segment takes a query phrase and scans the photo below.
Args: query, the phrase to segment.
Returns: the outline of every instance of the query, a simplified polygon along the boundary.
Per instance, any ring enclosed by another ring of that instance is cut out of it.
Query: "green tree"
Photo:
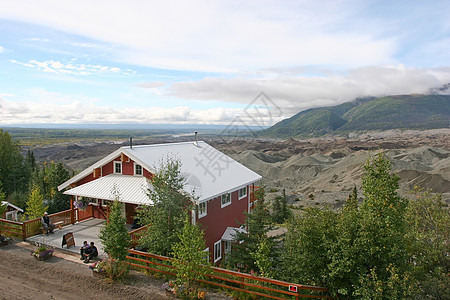
[[[15,191],[27,191],[31,171],[28,165],[24,163],[24,159],[20,152],[20,147],[17,142],[13,141],[9,133],[0,129],[0,182],[2,183],[4,191],[7,197]]]
[[[227,264],[232,268],[247,272],[254,271],[260,273],[262,271],[258,265],[257,260],[261,266],[266,258],[260,256],[263,254],[271,258],[271,266],[267,266],[264,262],[265,274],[272,274],[274,268],[277,263],[277,236],[268,237],[268,232],[273,229],[272,220],[271,215],[264,198],[265,196],[263,187],[254,193],[257,200],[254,207],[250,213],[246,214],[246,219],[244,223],[247,232],[237,232],[233,237],[233,241],[232,250],[227,260]]]
[[[1,184],[0,182],[0,217],[1,219],[4,213],[5,213],[7,209],[7,205],[2,203],[2,202],[6,200],[6,196],[2,189]]]
[[[152,179],[152,188],[147,191],[148,195],[153,205],[141,207],[138,213],[138,217],[142,225],[147,225],[151,224],[139,240],[140,245],[147,248],[150,252],[162,255],[170,255],[173,245],[179,242],[179,236],[184,225],[184,221],[192,207],[192,203],[188,195],[184,195],[183,188],[185,183],[185,179],[181,174],[181,164],[177,159],[167,158],[167,160],[161,162],[159,169],[154,175]]]
[[[293,217],[288,223],[288,230],[283,241],[283,247],[281,253],[281,264],[280,277],[287,281],[305,284],[328,286],[328,266],[331,262],[330,250],[333,242],[336,241],[336,232],[335,228],[337,220],[337,213],[330,209],[326,208],[322,209],[316,208],[307,208],[301,216]]]
[[[70,196],[64,195],[62,191],[58,191],[57,187],[62,183],[69,179],[70,175],[67,169],[66,170],[62,163],[49,162],[51,163],[44,162],[42,167],[35,166],[35,170],[32,175],[32,184],[39,186],[41,190],[44,197],[44,201],[49,207],[48,209],[49,213],[53,213],[69,209],[70,207]]]
[[[28,199],[26,203],[26,215],[27,215],[29,219],[34,219],[42,217],[47,210],[48,207],[44,206],[43,196],[38,186],[33,186],[29,194]]]
[[[130,237],[127,229],[125,225],[126,223],[126,219],[123,215],[122,210],[122,205],[118,191],[114,191],[115,195],[115,200],[110,204],[108,216],[108,221],[105,225],[100,231],[99,237],[102,242],[104,246],[105,252],[108,253],[111,258],[124,261],[126,257],[130,246]]]
[[[418,293],[424,298],[439,299],[444,299],[450,295],[450,277],[448,276],[450,268],[450,216],[447,204],[441,200],[441,195],[432,193],[428,190],[424,191],[416,187],[413,192],[416,199],[410,202],[406,216],[407,224],[409,229],[407,234],[408,242],[409,261],[413,268],[413,275],[417,282]]]
[[[175,271],[177,278],[177,283],[185,288],[183,297],[197,299],[199,283],[196,281],[200,279],[205,279],[205,274],[209,273],[209,263],[206,255],[204,251],[206,247],[204,236],[204,232],[197,224],[192,224],[190,218],[186,217],[181,233],[178,235],[179,239],[179,242],[173,245],[173,252],[172,252],[174,259],[173,264],[176,268]]]
[[[291,214],[287,204],[287,198],[285,189],[283,189],[282,194],[281,196],[276,196],[273,202],[272,209],[272,214],[273,222],[277,224],[281,224],[285,222],[285,220],[289,218]]]

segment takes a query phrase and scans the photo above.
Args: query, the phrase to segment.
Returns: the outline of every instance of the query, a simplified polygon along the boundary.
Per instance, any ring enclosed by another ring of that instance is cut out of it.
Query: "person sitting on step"
[[[94,242],[91,242],[89,247],[84,251],[83,255],[85,258],[84,263],[89,263],[90,259],[91,259],[98,256],[98,251],[95,245],[94,246]]]
[[[80,249],[80,253],[81,257],[80,260],[84,260],[86,259],[83,254],[85,253],[86,249],[88,249],[90,247],[87,241],[85,241],[84,240],[83,245]]]

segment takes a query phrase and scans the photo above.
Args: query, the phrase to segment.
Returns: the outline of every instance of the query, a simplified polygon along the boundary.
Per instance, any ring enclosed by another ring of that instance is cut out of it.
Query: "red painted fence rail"
[[[259,297],[282,300],[287,299],[311,298],[322,299],[334,299],[328,295],[328,289],[323,287],[312,286],[286,282],[278,280],[262,277],[215,267],[211,267],[211,271],[207,276],[210,280],[199,280],[199,282],[229,290],[233,290],[244,293],[252,294]],[[172,258],[167,257],[145,252],[130,249],[127,258],[132,266],[143,269],[163,273],[168,275],[175,276],[174,271],[175,267],[171,265]],[[289,290],[296,290],[296,292]]]

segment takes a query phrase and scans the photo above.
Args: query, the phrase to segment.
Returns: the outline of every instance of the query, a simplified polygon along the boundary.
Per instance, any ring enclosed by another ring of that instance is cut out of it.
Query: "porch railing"
[[[25,239],[31,236],[41,233],[41,228],[42,226],[40,217],[35,219],[29,220],[22,222],[16,222],[3,219],[0,219],[0,231],[4,234],[8,236],[18,238]],[[52,223],[56,223],[62,226],[72,224],[76,221],[74,215],[74,210],[69,210],[64,211],[49,215]]]

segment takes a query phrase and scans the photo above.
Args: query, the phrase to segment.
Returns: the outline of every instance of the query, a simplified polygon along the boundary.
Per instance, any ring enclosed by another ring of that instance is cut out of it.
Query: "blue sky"
[[[450,1],[444,1],[233,1],[61,1],[51,0],[29,1],[0,1],[0,124],[121,124],[169,123],[174,124],[227,124],[237,119],[253,126],[256,113],[265,120],[266,125],[308,108],[339,104],[363,96],[379,96],[391,94],[425,93],[450,81]],[[271,106],[257,112],[253,108],[263,106],[258,96],[263,91],[270,99]],[[265,116],[271,110],[277,113]]]

